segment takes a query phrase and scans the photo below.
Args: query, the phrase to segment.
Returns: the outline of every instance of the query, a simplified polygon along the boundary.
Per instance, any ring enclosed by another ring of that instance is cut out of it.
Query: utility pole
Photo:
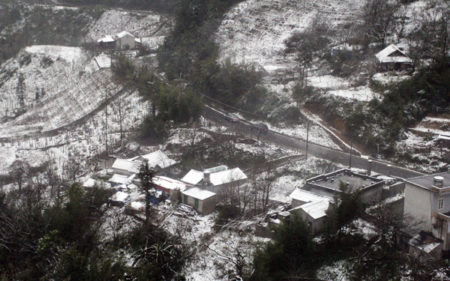
[[[349,159],[349,169],[351,169],[352,165],[352,156],[353,146],[353,142],[351,138],[350,139],[350,144],[351,148],[350,146]]]
[[[308,119],[307,121],[307,130],[306,145],[306,161],[308,158],[308,150],[309,134],[309,129],[310,123]]]
[[[106,89],[105,92],[105,150],[108,155],[108,109],[107,111],[108,105],[108,97]]]

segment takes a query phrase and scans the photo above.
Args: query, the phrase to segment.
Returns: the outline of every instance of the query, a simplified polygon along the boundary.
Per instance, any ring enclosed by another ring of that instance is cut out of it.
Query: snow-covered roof
[[[329,200],[325,199],[322,200],[308,203],[303,205],[298,208],[301,209],[311,217],[314,219],[318,219],[323,217],[326,216],[326,210],[328,209],[329,205]]]
[[[384,49],[379,52],[375,55],[379,62],[384,63],[412,63],[412,61],[405,53],[405,52],[393,44],[391,44]]]
[[[127,184],[129,182],[129,178],[127,176],[116,174],[115,174],[107,181],[114,183],[123,184]]]
[[[106,35],[106,36],[97,40],[98,43],[108,43],[113,42],[116,40],[112,37],[114,36],[108,35]]]
[[[145,207],[144,203],[136,201],[132,201],[130,205],[132,209],[139,211],[143,211]]]
[[[112,166],[113,169],[125,170],[131,173],[138,173],[140,164],[138,162],[134,162],[129,160],[123,159],[116,159]]]
[[[288,196],[293,199],[304,202],[316,202],[325,199],[324,197],[320,196],[308,191],[301,189],[297,188]]]
[[[439,242],[431,242],[433,243],[429,243],[419,246],[420,250],[421,249],[425,252],[429,254],[430,253],[442,244]]]
[[[94,187],[96,182],[95,181],[94,179],[90,178],[88,179],[83,183],[83,187]]]
[[[101,54],[95,57],[94,58],[95,61],[99,68],[110,68],[111,66],[111,58],[107,55],[105,53],[101,53]]]
[[[194,185],[197,185],[203,178],[203,172],[197,170],[191,169],[181,180],[184,182]]]
[[[118,191],[120,192],[115,193],[111,198],[111,200],[121,202],[125,201],[129,196],[129,194],[124,192]]]
[[[171,190],[178,189],[182,191],[186,189],[187,187],[188,186],[184,183],[180,181],[166,177],[162,176],[157,176],[153,177],[153,183],[158,186],[162,187],[162,188]]]
[[[121,32],[116,35],[118,39],[119,38],[122,38],[128,36],[134,37],[132,34],[127,31],[123,31]]]
[[[142,156],[142,158],[146,159],[150,168],[154,168],[158,166],[163,169],[171,166],[177,163],[175,160],[169,158],[165,153],[160,150],[153,152]]]
[[[194,188],[190,188],[182,192],[183,194],[200,200],[204,200],[208,198],[212,197],[216,195],[216,193],[206,190],[201,189],[197,187],[192,187]]]
[[[234,169],[222,171],[210,174],[210,180],[213,185],[219,185],[228,183],[240,180],[247,179],[247,177],[240,168],[234,168]]]
[[[181,179],[184,182],[194,185],[196,185],[202,181],[204,177],[204,173],[210,172],[210,180],[212,185],[219,185],[228,183],[240,180],[247,179],[247,177],[240,168],[229,169],[224,165],[204,170],[203,172],[192,169]],[[209,171],[214,171],[220,170],[217,172],[211,172]]]

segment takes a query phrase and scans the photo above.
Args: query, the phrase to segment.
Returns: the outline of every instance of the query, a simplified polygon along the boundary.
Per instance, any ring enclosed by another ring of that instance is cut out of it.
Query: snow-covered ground
[[[315,125],[310,126],[309,133],[307,131],[306,124],[302,124],[294,127],[290,127],[286,126],[282,127],[269,126],[271,130],[288,135],[300,138],[306,140],[308,133],[309,134],[308,138],[309,142],[319,144],[327,147],[336,149],[341,150],[339,146],[332,140],[328,134],[322,127]]]
[[[138,38],[142,38],[144,44],[148,44],[153,48],[162,43],[165,37],[169,32],[172,27],[172,20],[166,17],[149,11],[133,12],[122,10],[106,10],[96,22],[92,23],[86,36],[86,40],[91,41],[95,41],[107,35],[113,35],[126,30]]]
[[[60,46],[31,46],[26,48],[15,58],[8,60],[0,69],[0,109],[1,117],[13,117],[16,110],[25,110],[23,114],[12,120],[0,124],[0,136],[5,137],[18,137],[26,134],[43,132],[56,129],[69,124],[83,117],[99,107],[104,100],[118,92],[122,87],[111,82],[111,70],[99,71],[92,73],[84,73],[85,66],[91,62],[89,55],[80,48]],[[23,108],[19,95],[19,77],[23,77]]]
[[[345,1],[322,0],[314,1],[248,0],[237,5],[227,13],[216,35],[216,40],[220,46],[220,62],[229,58],[232,62],[253,64],[264,68],[270,77],[293,77],[296,68],[295,55],[288,55],[284,54],[285,46],[284,41],[297,32],[301,32],[308,28],[316,16],[320,16],[330,27],[337,27],[355,20],[361,11],[364,1],[349,0]],[[266,86],[281,96],[291,98],[291,85],[285,85],[281,87],[278,79],[267,79]]]

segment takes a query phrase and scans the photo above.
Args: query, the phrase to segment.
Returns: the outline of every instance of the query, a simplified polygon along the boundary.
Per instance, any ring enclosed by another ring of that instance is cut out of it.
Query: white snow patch
[[[72,47],[52,45],[33,45],[35,46],[25,47],[25,51],[32,54],[40,54],[52,57],[58,59],[58,58],[63,59],[70,63],[73,63],[81,60],[85,57],[84,52],[81,48],[76,47]]]
[[[371,100],[374,98],[378,98],[378,95],[374,92],[367,86],[360,86],[360,87],[344,89],[327,91],[327,94],[330,95],[344,98],[349,99],[361,101],[366,101],[366,102]]]

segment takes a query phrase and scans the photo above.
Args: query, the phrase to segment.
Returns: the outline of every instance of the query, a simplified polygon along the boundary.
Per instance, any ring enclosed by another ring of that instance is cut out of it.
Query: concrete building
[[[186,190],[182,191],[182,203],[192,206],[198,212],[205,215],[210,213],[215,210],[216,202],[216,194],[207,190],[204,190],[197,187],[193,187]]]
[[[288,196],[291,198],[291,206],[294,208],[301,206],[308,203],[313,202],[319,201],[325,199],[324,197],[320,196],[306,190],[305,190],[297,188]]]
[[[450,251],[450,172],[440,173],[412,178],[405,180],[405,194],[404,213],[406,218],[410,217],[418,224],[417,231],[424,231],[430,233],[435,237],[442,241],[443,251]]]
[[[337,171],[322,175],[317,176],[307,180],[304,189],[309,191],[317,195],[323,196],[331,199],[343,192],[342,187],[345,186],[346,192],[353,192],[357,190],[361,190],[361,198],[364,203],[371,204],[381,201],[382,197],[382,191],[384,184],[383,180],[373,177],[353,172],[348,169],[342,169]]]
[[[299,207],[290,211],[298,212],[304,221],[305,220],[307,222],[312,234],[314,235],[320,232],[325,228],[326,224],[326,212],[329,208],[330,202],[328,199],[322,199],[322,200],[310,202],[302,205]]]

